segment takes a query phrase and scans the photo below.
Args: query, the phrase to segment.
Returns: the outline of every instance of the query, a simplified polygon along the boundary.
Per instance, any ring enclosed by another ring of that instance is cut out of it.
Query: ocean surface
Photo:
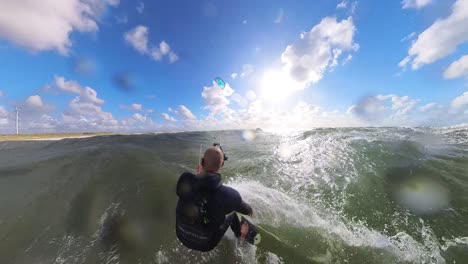
[[[200,132],[142,135],[121,135],[52,141],[0,142],[0,263],[65,263],[356,263],[468,263],[468,128],[449,128],[354,128],[318,129],[302,132],[275,133],[244,131]],[[258,247],[239,243],[229,231],[216,249],[206,254],[186,249],[175,237],[175,186],[181,172],[196,170],[200,144],[206,147],[219,140],[229,157],[222,174],[226,184],[235,188],[254,209],[253,220],[266,234]]]

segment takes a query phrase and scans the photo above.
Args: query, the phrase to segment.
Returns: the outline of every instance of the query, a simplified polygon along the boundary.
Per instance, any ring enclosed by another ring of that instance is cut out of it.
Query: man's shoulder
[[[240,195],[238,191],[231,187],[227,186],[226,187],[223,183],[219,189],[219,190],[222,194],[233,198],[238,197],[240,197]]]
[[[179,178],[181,180],[186,179],[190,179],[196,176],[195,175],[195,174],[189,172],[185,172],[181,174]]]
[[[178,180],[176,188],[176,192],[179,197],[184,197],[192,193],[193,185],[193,180],[195,176],[195,175],[189,172],[185,172],[183,173],[182,173]]]
[[[192,183],[195,176],[193,173],[187,172],[185,172],[181,174],[178,180],[178,187],[181,184],[188,184]]]

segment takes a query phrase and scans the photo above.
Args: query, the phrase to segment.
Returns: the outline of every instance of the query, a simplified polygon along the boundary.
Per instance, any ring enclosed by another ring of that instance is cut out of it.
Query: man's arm
[[[240,205],[238,207],[235,211],[236,211],[242,214],[251,216],[253,215],[253,211],[252,207],[241,199]]]
[[[245,215],[249,215],[252,216],[253,212],[253,210],[251,206],[244,201],[242,199],[240,195],[237,191],[233,189],[233,194],[234,196],[232,209],[235,211]]]

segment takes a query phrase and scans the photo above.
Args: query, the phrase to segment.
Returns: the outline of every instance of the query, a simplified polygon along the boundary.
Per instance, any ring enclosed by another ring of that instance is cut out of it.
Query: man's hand
[[[245,238],[247,234],[249,229],[249,225],[245,222],[241,225],[241,237],[240,235],[241,240],[245,240]]]

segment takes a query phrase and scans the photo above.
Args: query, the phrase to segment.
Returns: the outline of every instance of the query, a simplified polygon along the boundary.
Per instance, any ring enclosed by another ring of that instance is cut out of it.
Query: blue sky
[[[171,1],[81,0],[47,0],[36,3],[22,3],[12,0],[1,0],[0,25],[0,133],[14,133],[14,108],[19,107],[22,132],[101,131],[143,132],[150,131],[219,129],[264,127],[274,129],[288,128],[303,129],[319,126],[341,126],[394,125],[398,126],[453,125],[468,122],[468,1],[407,0],[401,1],[331,1]],[[228,85],[224,88],[218,87],[211,82],[219,75]]]

